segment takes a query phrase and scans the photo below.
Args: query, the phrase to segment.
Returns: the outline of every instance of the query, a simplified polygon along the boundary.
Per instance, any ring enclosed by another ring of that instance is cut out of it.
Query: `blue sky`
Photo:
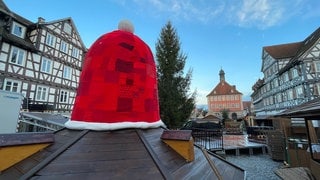
[[[43,17],[47,22],[68,17],[72,18],[83,41],[87,48],[101,35],[116,29],[119,21],[123,19],[129,19],[135,25],[135,33],[148,44],[154,53],[155,45],[158,40],[161,29],[169,20],[175,28],[180,40],[182,52],[187,55],[185,73],[191,68],[193,72],[191,87],[191,91],[197,91],[197,105],[206,104],[206,96],[219,82],[219,72],[221,68],[225,71],[225,77],[227,82],[232,85],[236,85],[238,91],[243,92],[243,100],[250,100],[252,86],[258,79],[263,77],[261,70],[261,55],[263,46],[267,46],[302,41],[320,26],[320,0],[314,0],[92,0],[88,1],[76,0],[4,0],[9,9],[35,23],[38,17]]]

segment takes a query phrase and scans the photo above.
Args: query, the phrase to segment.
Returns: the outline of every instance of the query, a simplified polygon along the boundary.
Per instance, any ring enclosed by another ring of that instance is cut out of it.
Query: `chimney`
[[[39,23],[44,23],[45,21],[45,19],[41,17],[38,17],[38,23],[41,24]]]

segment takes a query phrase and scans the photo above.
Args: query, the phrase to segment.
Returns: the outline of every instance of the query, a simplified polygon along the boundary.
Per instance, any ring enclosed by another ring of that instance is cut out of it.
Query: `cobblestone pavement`
[[[226,160],[240,167],[246,171],[246,174],[247,180],[279,180],[282,179],[278,177],[274,172],[275,170],[280,168],[283,164],[281,161],[273,161],[270,157],[269,155],[265,154],[266,155],[260,154],[256,154],[258,155],[242,155],[238,156],[232,155],[226,155]]]

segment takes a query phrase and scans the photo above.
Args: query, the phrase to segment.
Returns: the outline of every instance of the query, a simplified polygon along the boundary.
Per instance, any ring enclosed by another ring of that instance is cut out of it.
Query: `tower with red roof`
[[[225,72],[221,69],[219,73],[220,79],[220,81],[212,91],[207,95],[208,109],[208,113],[214,115],[219,116],[223,115],[220,113],[224,110],[227,110],[229,113],[230,119],[232,116],[241,117],[243,114],[242,93],[237,90],[235,85],[230,85],[225,79]]]

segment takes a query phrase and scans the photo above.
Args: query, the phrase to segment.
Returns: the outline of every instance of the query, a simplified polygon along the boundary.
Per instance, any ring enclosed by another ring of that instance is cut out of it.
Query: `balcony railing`
[[[196,128],[192,128],[192,134],[194,141],[195,144],[201,146],[206,149],[212,151],[224,150],[223,149],[223,130],[221,129],[210,129]]]

